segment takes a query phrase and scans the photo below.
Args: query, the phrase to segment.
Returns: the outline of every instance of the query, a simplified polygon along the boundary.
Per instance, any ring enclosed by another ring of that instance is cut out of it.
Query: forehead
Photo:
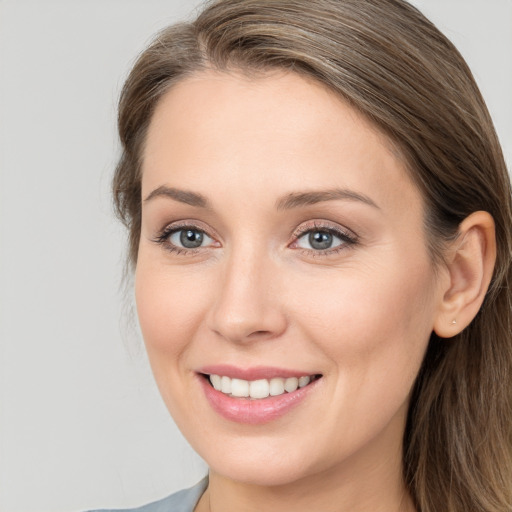
[[[176,84],[159,102],[149,126],[143,158],[143,195],[154,188],[178,180],[191,188],[205,190],[211,185],[224,181],[225,186],[239,192],[256,193],[263,190],[268,197],[272,193],[287,192],[286,188],[363,187],[382,196],[392,192],[418,196],[418,192],[409,177],[405,163],[386,136],[339,97],[322,85],[293,73],[280,72],[256,77],[239,74],[208,71],[191,76]]]

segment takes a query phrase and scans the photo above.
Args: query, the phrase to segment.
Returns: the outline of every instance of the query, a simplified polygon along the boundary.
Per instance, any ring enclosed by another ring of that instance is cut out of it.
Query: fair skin
[[[140,322],[154,375],[165,403],[181,430],[210,467],[210,483],[196,511],[262,511],[414,511],[401,477],[402,443],[409,396],[432,330],[448,338],[469,323],[482,302],[492,260],[492,220],[482,212],[467,221],[457,246],[448,256],[448,264],[435,270],[425,244],[423,199],[388,140],[345,103],[319,85],[291,73],[274,73],[252,80],[240,74],[206,71],[182,80],[163,97],[151,120],[143,157],[142,194],[142,227],[136,273],[136,298]],[[280,376],[284,378],[312,376],[311,384],[280,396],[254,399],[232,396],[210,387],[209,373],[251,381]],[[283,397],[295,397],[293,405],[279,409]],[[473,255],[485,264],[471,265]]]

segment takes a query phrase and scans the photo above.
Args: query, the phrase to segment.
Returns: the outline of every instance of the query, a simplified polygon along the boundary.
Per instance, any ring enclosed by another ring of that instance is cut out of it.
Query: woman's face
[[[192,445],[216,473],[241,481],[271,485],[289,483],[312,474],[349,471],[399,463],[408,399],[432,330],[441,293],[425,244],[422,197],[407,175],[404,164],[383,136],[346,104],[324,88],[294,74],[276,74],[256,79],[234,74],[207,72],[183,80],[164,96],[152,118],[144,153],[142,187],[142,228],[136,273],[136,298],[141,327],[155,378],[167,407]]]

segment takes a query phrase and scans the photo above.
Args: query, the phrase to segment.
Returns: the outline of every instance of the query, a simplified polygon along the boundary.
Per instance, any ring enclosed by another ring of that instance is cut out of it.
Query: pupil
[[[201,246],[203,241],[203,235],[201,232],[193,230],[183,230],[180,235],[180,241],[182,245],[186,248],[196,248]]]
[[[312,248],[320,250],[324,250],[331,247],[333,241],[333,237],[330,233],[322,231],[318,231],[309,233],[309,242]]]

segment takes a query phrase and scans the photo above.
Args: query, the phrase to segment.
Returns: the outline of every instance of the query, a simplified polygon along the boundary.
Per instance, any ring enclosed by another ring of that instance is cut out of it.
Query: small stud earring
[[[453,325],[457,323],[457,321],[456,320],[452,320],[451,324]]]

